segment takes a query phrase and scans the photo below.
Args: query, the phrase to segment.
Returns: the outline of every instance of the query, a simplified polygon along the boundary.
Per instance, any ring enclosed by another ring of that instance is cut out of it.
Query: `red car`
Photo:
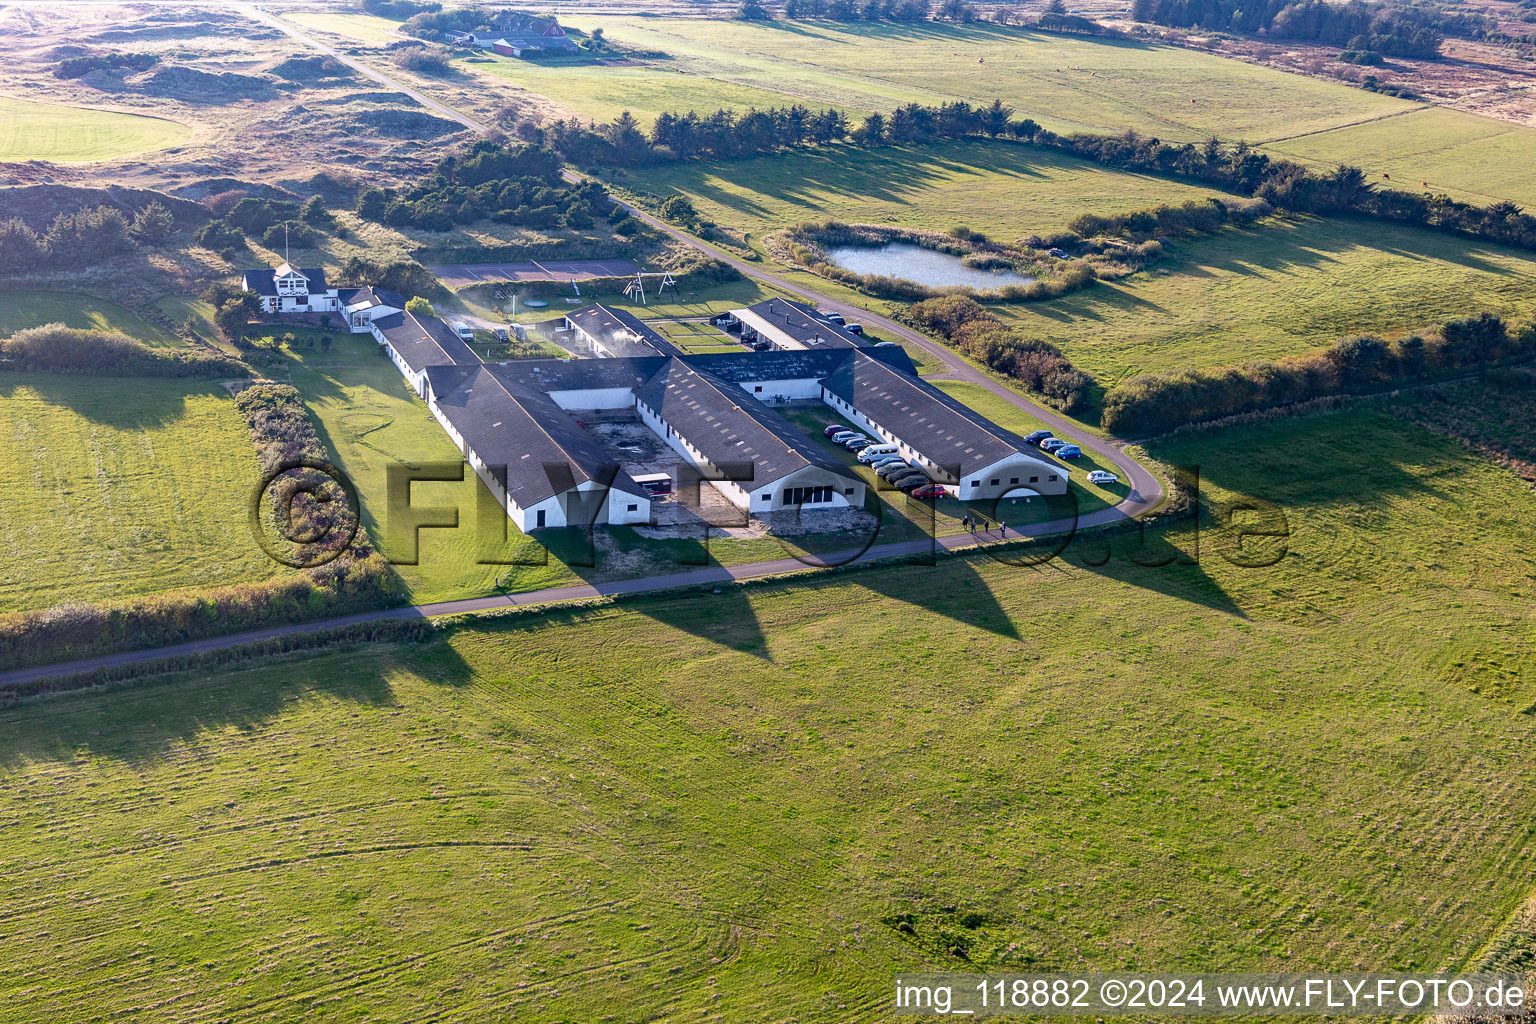
[[[929,484],[918,488],[911,492],[912,496],[921,499],[935,499],[944,497],[947,493],[943,487],[937,485]]]
[[[824,427],[824,436],[829,438],[838,433],[843,432],[849,428],[839,425],[834,424]]]

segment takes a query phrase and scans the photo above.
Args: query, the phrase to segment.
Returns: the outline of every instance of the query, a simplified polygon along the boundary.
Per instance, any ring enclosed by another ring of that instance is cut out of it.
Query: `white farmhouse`
[[[276,268],[244,271],[242,278],[242,287],[260,296],[263,310],[270,313],[305,313],[338,312],[341,308],[338,290],[327,286],[324,270],[316,268],[297,269],[286,261]]]

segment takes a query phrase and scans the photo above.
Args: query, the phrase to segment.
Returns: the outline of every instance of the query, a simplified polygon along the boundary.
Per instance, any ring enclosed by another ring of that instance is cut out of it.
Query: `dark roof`
[[[629,312],[598,304],[566,314],[566,318],[584,334],[600,340],[607,349],[614,350],[618,356],[681,355],[682,351],[666,338]]]
[[[365,286],[357,288],[339,290],[338,296],[343,307],[365,302],[374,305],[387,306],[402,310],[406,307],[404,298],[397,293],[374,286]]]
[[[747,487],[767,485],[813,465],[848,478],[846,467],[832,459],[805,434],[733,384],[689,366],[680,359],[670,359],[635,395],[714,466],[725,470],[751,463],[753,471],[751,482],[741,481]]]
[[[242,276],[243,287],[263,296],[270,297],[277,295],[274,268],[265,268],[243,271]],[[308,279],[309,294],[323,294],[328,290],[323,269],[317,268],[303,268],[298,271]]]
[[[414,372],[445,363],[477,364],[481,361],[466,344],[439,318],[432,316],[419,316],[407,311],[383,317],[373,322],[396,352]]]
[[[492,22],[493,26],[499,31],[538,34],[558,25],[557,19],[545,17],[514,10],[503,10],[498,12]]]
[[[958,465],[963,473],[989,466],[1013,454],[1022,453],[1048,466],[1054,464],[1026,444],[1022,438],[996,424],[920,378],[896,370],[860,352],[822,382],[824,387],[941,468]]]
[[[510,384],[522,384],[542,392],[612,388],[637,388],[657,372],[666,361],[666,356],[654,356],[599,359],[521,359],[491,365],[492,372]]]
[[[483,366],[431,366],[427,371],[436,405],[517,505],[526,508],[586,481],[608,482],[612,489],[638,495],[644,493],[628,474],[618,468],[616,460],[566,412],[544,394],[514,381],[506,381],[489,367]]]
[[[821,379],[830,375],[854,354],[845,348],[823,349],[747,351],[693,354],[684,357],[689,364],[733,383],[751,381]],[[915,374],[917,370],[906,351],[898,345],[864,348],[864,354],[888,364],[903,372]]]
[[[780,298],[771,298],[746,308],[799,342],[813,348],[868,348],[868,343],[860,336],[851,333],[828,319],[807,304]]]

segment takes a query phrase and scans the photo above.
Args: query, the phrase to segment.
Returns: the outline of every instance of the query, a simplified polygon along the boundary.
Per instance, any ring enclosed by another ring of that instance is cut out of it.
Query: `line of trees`
[[[1048,131],[1031,118],[1014,118],[1014,109],[996,100],[983,107],[961,101],[934,106],[910,103],[887,115],[873,112],[839,138],[836,127],[847,122],[798,106],[739,114],[724,109],[702,117],[695,114],[662,114],[648,136],[627,111],[605,126],[584,125],[576,121],[559,122],[542,131],[546,144],[575,165],[633,166],[699,158],[720,159],[758,156],[811,145],[849,144],[866,147],[921,144],[964,137],[1011,138],[1062,151],[1106,166],[1192,180],[1266,201],[1276,208],[1303,213],[1364,215],[1412,225],[1453,231],[1502,244],[1536,249],[1536,218],[1508,200],[1481,207],[1442,195],[1376,187],[1360,168],[1342,164],[1329,171],[1317,171],[1293,161],[1276,159],[1242,142],[1172,143],[1131,131],[1118,135],[1084,133],[1061,135]],[[704,144],[682,141],[692,131]]]
[[[663,112],[648,135],[628,110],[606,125],[585,124],[575,119],[557,122],[541,130],[540,140],[575,165],[639,166],[692,159],[732,159],[759,156],[807,146],[852,142],[859,146],[912,145],[973,135],[1029,137],[1039,130],[1039,125],[1027,118],[1014,123],[1011,108],[997,100],[982,108],[960,101],[930,107],[912,102],[888,114],[872,113],[855,127],[839,109],[812,110],[800,105],[737,112],[724,108],[705,114]]]
[[[174,217],[166,205],[151,201],[131,218],[117,207],[105,205],[57,214],[44,233],[39,234],[18,217],[0,221],[0,274],[23,274],[42,270],[75,269],[97,263],[132,250],[136,240],[151,244],[163,241],[176,231]]]
[[[1123,437],[1155,434],[1189,424],[1278,407],[1317,398],[1536,357],[1536,321],[1512,331],[1502,318],[1486,313],[1445,323],[1438,332],[1386,341],[1370,336],[1346,338],[1320,351],[1273,361],[1250,361],[1234,366],[1143,375],[1131,378],[1110,390],[1104,398],[1101,425]]]
[[[919,302],[908,308],[901,317],[905,322],[945,338],[961,352],[1002,374],[1017,380],[1055,407],[1069,413],[1077,412],[1088,405],[1094,381],[1091,375],[1074,367],[1068,358],[1052,343],[1028,337],[1008,325],[975,300],[967,296],[949,295]]]
[[[77,330],[55,323],[24,330],[0,341],[0,369],[77,375],[160,377],[215,379],[246,376],[248,370],[237,360],[208,353],[153,348],[120,333]]]
[[[1445,33],[1480,36],[1497,24],[1487,18],[1425,6],[1402,6],[1351,0],[1346,4],[1323,0],[1233,0],[1223,4],[1214,0],[1133,0],[1132,16],[1135,20],[1176,27],[1247,33],[1256,33],[1402,57],[1437,58]]]
[[[1506,200],[1486,206],[1461,202],[1444,195],[1380,188],[1371,183],[1360,168],[1342,164],[1329,171],[1316,171],[1292,161],[1274,159],[1242,142],[1229,145],[1213,138],[1202,144],[1165,142],[1130,131],[1118,136],[1082,134],[1061,136],[1039,129],[1029,137],[1037,145],[1049,146],[1108,166],[1189,179],[1265,200],[1275,207],[1295,212],[1329,214],[1352,213],[1413,225],[1448,230],[1507,245],[1536,249],[1536,218]]]

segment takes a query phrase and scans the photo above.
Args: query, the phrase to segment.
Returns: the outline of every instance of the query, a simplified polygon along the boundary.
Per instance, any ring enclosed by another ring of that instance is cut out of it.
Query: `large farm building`
[[[582,420],[608,413],[635,414],[686,473],[696,474],[745,514],[760,516],[788,509],[863,508],[866,482],[773,408],[783,401],[818,400],[899,453],[963,500],[996,498],[1010,492],[1065,493],[1069,474],[1061,464],[919,378],[905,349],[870,343],[802,304],[775,299],[735,313],[740,323],[778,326],[785,334],[769,349],[687,354],[630,313],[595,304],[549,325],[550,335],[581,358],[523,359],[486,364],[440,318],[395,312],[371,321],[370,330],[521,531],[589,524],[644,524],[652,521],[652,494]]]

